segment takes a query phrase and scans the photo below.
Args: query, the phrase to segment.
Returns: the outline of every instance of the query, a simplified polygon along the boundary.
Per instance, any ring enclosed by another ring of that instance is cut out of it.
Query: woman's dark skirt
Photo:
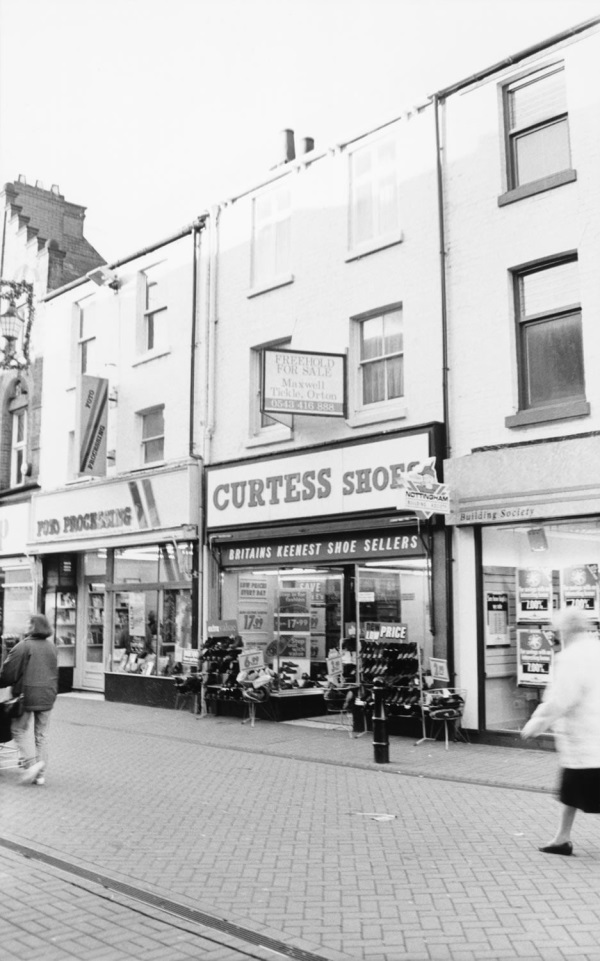
[[[582,769],[575,769],[563,768],[561,774],[559,789],[559,799],[562,804],[578,809],[586,813],[600,813],[600,768]]]

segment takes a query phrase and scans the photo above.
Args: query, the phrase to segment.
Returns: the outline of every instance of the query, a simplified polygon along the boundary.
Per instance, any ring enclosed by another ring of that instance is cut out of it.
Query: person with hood
[[[578,810],[588,813],[600,813],[600,638],[589,619],[576,609],[566,609],[557,615],[552,627],[561,634],[564,649],[555,657],[552,675],[542,701],[521,731],[521,737],[526,740],[553,728],[561,767],[558,798],[562,805],[557,830],[551,843],[539,849],[543,853],[572,856],[571,830]]]
[[[10,685],[24,696],[24,711],[21,717],[12,719],[12,734],[17,746],[23,770],[21,784],[45,784],[44,774],[48,759],[47,738],[50,715],[58,693],[58,669],[56,646],[50,638],[52,631],[47,617],[42,614],[33,614],[30,619],[26,636],[16,644],[5,659],[0,676],[0,686]],[[33,732],[30,726],[33,717]]]

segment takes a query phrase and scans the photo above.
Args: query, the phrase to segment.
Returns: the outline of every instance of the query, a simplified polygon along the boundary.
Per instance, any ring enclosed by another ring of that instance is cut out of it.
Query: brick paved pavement
[[[574,828],[575,858],[544,857],[536,849],[553,833],[558,806],[551,796],[557,761],[552,753],[463,744],[423,743],[391,738],[389,765],[374,765],[370,736],[352,740],[341,730],[257,722],[255,729],[229,718],[198,719],[187,713],[61,697],[52,719],[50,768],[46,788],[21,787],[14,771],[0,772],[0,878],[16,871],[18,899],[40,905],[68,900],[68,888],[78,886],[74,912],[94,919],[83,958],[185,958],[197,938],[196,958],[229,959],[278,956],[257,945],[262,937],[282,945],[293,959],[310,952],[329,961],[478,961],[483,958],[600,961],[600,820],[582,815]],[[14,945],[5,961],[37,957],[50,961],[79,956],[63,944],[49,943],[48,954],[18,953],[25,923],[0,929],[2,947]],[[153,899],[170,898],[170,911],[147,910]],[[131,915],[139,945],[126,941]],[[188,923],[192,912],[200,912],[201,925]],[[186,932],[169,925],[180,925],[187,910]],[[69,935],[73,917],[64,913]],[[158,929],[143,920],[150,913]]]

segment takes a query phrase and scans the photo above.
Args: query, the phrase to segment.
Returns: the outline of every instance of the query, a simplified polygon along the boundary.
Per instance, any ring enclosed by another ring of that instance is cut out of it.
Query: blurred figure
[[[12,720],[12,734],[17,746],[24,771],[20,782],[26,784],[45,784],[44,774],[48,759],[47,738],[50,716],[58,691],[58,669],[56,646],[50,639],[52,632],[48,619],[42,614],[33,614],[30,619],[27,634],[8,654],[0,672],[0,686],[11,685],[14,693],[22,692],[24,696],[24,714]],[[30,726],[33,717],[33,732]]]
[[[571,833],[577,809],[589,813],[600,813],[600,639],[587,618],[576,609],[567,609],[558,614],[552,626],[553,630],[560,632],[564,650],[555,656],[553,673],[541,703],[521,731],[521,736],[525,741],[554,727],[561,768],[558,796],[562,806],[557,832],[551,842],[538,850],[549,854],[572,855]]]

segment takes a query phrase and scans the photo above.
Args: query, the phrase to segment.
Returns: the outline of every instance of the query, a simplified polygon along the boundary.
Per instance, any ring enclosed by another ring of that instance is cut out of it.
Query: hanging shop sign
[[[562,605],[566,608],[576,609],[593,620],[599,620],[598,590],[599,574],[597,564],[581,564],[561,570],[561,583]]]
[[[209,529],[298,520],[305,522],[308,516],[319,517],[377,511],[413,510],[406,497],[406,481],[411,478],[427,489],[428,484],[437,484],[430,445],[434,442],[431,431],[390,435],[378,440],[298,452],[289,455],[207,469],[207,522]],[[442,494],[438,492],[436,506],[443,500]]]
[[[181,469],[152,473],[126,480],[103,481],[47,493],[33,494],[31,501],[30,530],[29,542],[33,550],[47,543],[50,548],[60,542],[95,539],[115,535],[175,528],[197,523],[197,506],[192,495],[192,479],[187,466]]]
[[[227,542],[220,545],[222,565],[226,567],[257,567],[274,565],[332,563],[347,560],[362,560],[405,557],[422,557],[425,553],[421,540],[416,530],[404,528],[402,533],[373,532],[297,537],[283,539],[242,542]],[[373,592],[368,592],[371,600]]]
[[[553,634],[550,630],[534,629],[517,629],[517,685],[542,687],[548,683],[553,656]]]
[[[401,623],[366,622],[365,627],[365,640],[372,641],[383,641],[404,642],[408,641],[408,625]]]
[[[551,619],[552,609],[552,586],[553,570],[545,568],[535,568],[519,568],[516,572],[517,621],[547,622]]]
[[[79,427],[78,434],[79,464],[79,474],[98,477],[106,475],[107,456],[108,379],[82,374],[80,380],[78,394]]]
[[[266,413],[301,414],[311,416],[345,417],[345,355],[304,352],[276,348],[263,350],[263,390],[261,410]]]

